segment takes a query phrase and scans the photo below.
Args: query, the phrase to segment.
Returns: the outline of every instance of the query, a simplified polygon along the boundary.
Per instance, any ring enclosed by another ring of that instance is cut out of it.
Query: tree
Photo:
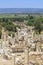
[[[37,32],[40,34],[42,30],[42,23],[40,18],[36,20],[34,24],[35,30]]]
[[[34,17],[29,15],[28,18],[28,20],[27,25],[32,26],[34,25]]]
[[[0,30],[0,40],[1,38],[2,32]]]

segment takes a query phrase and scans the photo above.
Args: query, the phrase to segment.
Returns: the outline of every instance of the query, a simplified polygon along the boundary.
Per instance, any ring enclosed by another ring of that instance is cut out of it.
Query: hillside
[[[43,13],[43,9],[41,8],[0,8],[0,13]]]

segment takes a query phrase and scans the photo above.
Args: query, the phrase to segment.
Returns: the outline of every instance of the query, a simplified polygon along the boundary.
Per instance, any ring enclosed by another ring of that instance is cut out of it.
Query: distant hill
[[[43,8],[0,8],[0,14],[3,13],[43,13]]]

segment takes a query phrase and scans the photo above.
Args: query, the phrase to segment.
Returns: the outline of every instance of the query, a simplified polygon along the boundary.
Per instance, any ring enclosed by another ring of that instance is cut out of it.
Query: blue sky
[[[43,8],[43,0],[0,0],[0,8]]]

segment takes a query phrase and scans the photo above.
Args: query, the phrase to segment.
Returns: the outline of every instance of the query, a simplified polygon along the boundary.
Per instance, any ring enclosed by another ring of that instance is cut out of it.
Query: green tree
[[[0,30],[0,40],[1,38],[2,32]]]
[[[28,18],[28,20],[27,25],[32,26],[34,25],[34,17],[29,15]]]
[[[40,18],[36,20],[34,24],[35,30],[37,32],[40,34],[42,30],[42,23]]]

